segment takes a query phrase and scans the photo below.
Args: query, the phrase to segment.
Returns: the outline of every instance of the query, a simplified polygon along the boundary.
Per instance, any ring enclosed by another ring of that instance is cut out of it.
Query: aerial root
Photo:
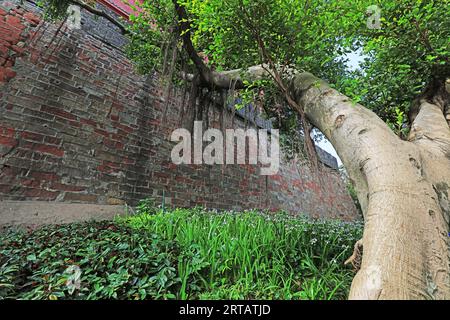
[[[351,263],[355,271],[357,271],[360,269],[362,257],[363,242],[362,238],[355,243],[354,248],[353,254],[344,262],[344,265]]]

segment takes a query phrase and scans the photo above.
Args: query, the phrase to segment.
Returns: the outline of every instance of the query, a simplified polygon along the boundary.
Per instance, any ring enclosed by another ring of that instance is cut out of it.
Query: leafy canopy
[[[262,62],[258,37],[262,40],[269,55],[279,66],[290,65],[313,73],[329,82],[354,100],[377,112],[382,118],[397,125],[399,114],[407,112],[411,101],[434,76],[449,74],[449,37],[450,31],[449,0],[391,0],[387,1],[363,0],[346,1],[302,0],[178,0],[179,4],[186,8],[191,26],[192,41],[196,49],[209,65],[218,70],[248,67]],[[172,0],[143,0],[141,8],[132,19],[133,24],[129,52],[142,72],[147,72],[167,63],[167,45],[175,46],[180,53],[178,61],[182,61],[185,68],[194,69],[182,52],[182,45],[175,12]],[[358,52],[364,60],[356,70],[348,67],[348,53]],[[379,11],[379,21],[375,20]]]

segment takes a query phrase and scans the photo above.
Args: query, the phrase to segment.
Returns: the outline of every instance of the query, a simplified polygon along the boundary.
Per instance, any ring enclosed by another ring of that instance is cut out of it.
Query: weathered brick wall
[[[123,40],[117,32],[103,39],[98,25],[107,26],[106,21],[90,20],[89,14],[83,13],[83,30],[69,30],[65,25],[41,23],[39,15],[32,7],[17,7],[16,2],[1,1],[0,9],[0,198],[4,200],[41,200],[106,204],[135,203],[141,198],[152,197],[159,201],[164,189],[167,203],[174,206],[205,205],[212,208],[255,208],[284,209],[294,212],[303,212],[315,216],[341,217],[346,220],[357,217],[357,211],[338,174],[331,169],[323,168],[319,177],[306,167],[292,162],[283,164],[278,175],[268,177],[259,175],[259,167],[250,165],[173,165],[169,155],[174,144],[168,140],[172,130],[180,126],[183,105],[179,94],[172,94],[167,108],[162,100],[163,90],[155,79],[138,75],[133,71],[133,67],[119,48]],[[244,122],[218,107],[211,107],[208,111],[209,126],[217,127],[222,118],[229,127],[245,126]]]

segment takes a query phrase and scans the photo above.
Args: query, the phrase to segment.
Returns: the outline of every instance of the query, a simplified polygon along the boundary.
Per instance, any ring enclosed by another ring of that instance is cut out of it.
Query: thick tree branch
[[[183,45],[189,57],[194,64],[200,74],[200,78],[203,85],[210,85],[212,82],[211,75],[212,71],[207,67],[195,49],[191,39],[191,27],[187,13],[184,7],[179,4],[177,0],[173,0],[173,2],[178,19],[180,35],[183,41]]]
[[[450,128],[441,109],[438,105],[423,101],[421,104],[419,113],[413,122],[408,140],[413,142],[418,145],[428,146],[426,147],[439,150],[445,155],[450,158]]]
[[[122,34],[126,34],[129,33],[128,29],[126,28],[124,24],[123,24],[115,18],[103,11],[92,7],[92,6],[88,5],[82,1],[74,0],[70,0],[73,4],[77,5],[89,12],[97,16],[102,17],[106,19],[113,24],[119,28]]]
[[[191,38],[191,27],[187,13],[184,7],[179,4],[177,0],[172,0],[177,14],[179,26],[179,31],[183,42],[183,46],[189,57],[194,64],[200,76],[200,85],[206,87],[211,87],[217,89],[228,89],[232,87],[236,89],[242,89],[245,87],[243,81],[242,75],[246,75],[245,80],[254,81],[268,77],[267,66],[261,65],[253,66],[247,69],[238,69],[220,72],[213,71],[205,64],[193,45]],[[188,80],[192,80],[195,75],[184,74],[183,77]]]
[[[428,148],[435,149],[441,152],[446,156],[450,158],[450,128],[448,124],[447,114],[449,110],[450,100],[450,80],[436,79],[429,87],[415,102],[418,112],[416,116],[412,118],[411,130],[408,139],[418,145],[426,146]]]

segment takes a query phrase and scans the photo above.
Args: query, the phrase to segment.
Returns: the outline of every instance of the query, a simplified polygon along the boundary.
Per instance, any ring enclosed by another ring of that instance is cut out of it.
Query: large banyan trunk
[[[291,88],[308,117],[327,137],[335,147],[355,185],[364,214],[365,226],[362,242],[363,252],[361,267],[353,281],[349,299],[450,299],[449,237],[450,149],[450,129],[444,115],[444,107],[448,102],[448,91],[443,99],[435,99],[443,104],[421,101],[420,110],[414,121],[408,141],[401,140],[371,111],[355,104],[322,81],[307,73],[296,75]]]

